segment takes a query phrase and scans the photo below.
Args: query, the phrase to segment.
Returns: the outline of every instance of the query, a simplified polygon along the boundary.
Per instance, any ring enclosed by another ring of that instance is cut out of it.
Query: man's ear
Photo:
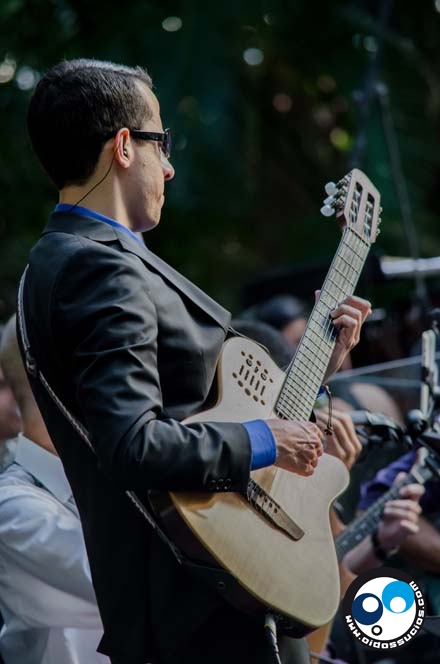
[[[127,168],[130,164],[130,154],[131,148],[130,133],[127,128],[121,128],[117,133],[114,139],[114,158],[123,168]]]

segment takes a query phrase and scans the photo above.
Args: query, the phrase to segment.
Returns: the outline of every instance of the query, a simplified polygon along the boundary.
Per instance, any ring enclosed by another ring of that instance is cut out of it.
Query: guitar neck
[[[367,510],[361,515],[351,522],[349,526],[335,539],[335,543],[338,561],[341,561],[347,553],[357,546],[364,538],[372,533],[376,528],[382,516],[384,507],[387,501],[392,500],[398,497],[400,489],[404,486],[415,481],[414,477],[410,474],[403,480],[394,486],[384,494]]]
[[[413,483],[423,484],[433,477],[433,472],[429,466],[419,465],[401,481],[392,487],[384,494],[369,508],[361,515],[352,521],[345,529],[342,533],[335,538],[335,544],[338,560],[341,561],[346,554],[350,551],[366,537],[370,535],[376,528],[382,516],[384,507],[387,501],[398,498],[400,490],[403,486]]]
[[[326,278],[318,299],[308,321],[307,326],[288,371],[284,384],[276,404],[276,411],[279,416],[296,421],[309,419],[336,341],[336,331],[330,319],[330,312],[338,306],[343,299],[353,294],[371,244],[351,228],[346,228]]]

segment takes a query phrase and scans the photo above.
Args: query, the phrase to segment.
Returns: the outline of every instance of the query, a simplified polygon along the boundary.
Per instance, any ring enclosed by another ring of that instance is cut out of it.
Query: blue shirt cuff
[[[247,431],[249,436],[251,447],[251,470],[255,470],[272,465],[276,459],[276,442],[271,430],[264,420],[254,420],[243,423]]]

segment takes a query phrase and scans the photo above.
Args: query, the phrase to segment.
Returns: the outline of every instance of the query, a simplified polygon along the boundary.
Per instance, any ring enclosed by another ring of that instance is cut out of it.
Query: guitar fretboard
[[[336,341],[336,331],[330,319],[330,312],[337,307],[339,303],[354,291],[371,244],[351,228],[346,228],[326,278],[319,297],[311,314],[307,326],[288,371],[287,376],[276,405],[276,412],[281,417],[297,421],[309,419]]]
[[[352,521],[340,535],[336,537],[335,542],[337,557],[339,561],[360,542],[374,531],[381,519],[385,503],[399,497],[400,489],[407,484],[414,483],[423,484],[433,476],[432,470],[428,467],[419,466],[417,468],[417,472],[413,471],[406,476],[403,480],[395,485],[384,494],[368,509],[363,514]]]

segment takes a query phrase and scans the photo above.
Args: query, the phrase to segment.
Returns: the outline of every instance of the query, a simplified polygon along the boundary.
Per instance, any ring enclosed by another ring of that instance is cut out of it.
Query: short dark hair
[[[290,344],[280,331],[263,321],[237,318],[231,321],[231,326],[234,331],[249,338],[266,347],[271,357],[280,368],[284,369],[291,361],[294,352]]]
[[[31,98],[27,115],[27,126],[33,148],[43,167],[59,189],[69,184],[84,184],[93,173],[105,142],[122,127],[141,129],[145,119],[149,119],[152,113],[137,85],[137,81],[144,82],[151,90],[152,82],[147,72],[139,66],[134,68],[109,62],[86,59],[76,59],[61,62],[50,69],[39,81]]]
[[[287,325],[295,320],[308,317],[308,313],[306,305],[300,300],[292,295],[284,294],[280,294],[257,304],[243,312],[242,317],[249,320],[260,320],[282,331]]]

